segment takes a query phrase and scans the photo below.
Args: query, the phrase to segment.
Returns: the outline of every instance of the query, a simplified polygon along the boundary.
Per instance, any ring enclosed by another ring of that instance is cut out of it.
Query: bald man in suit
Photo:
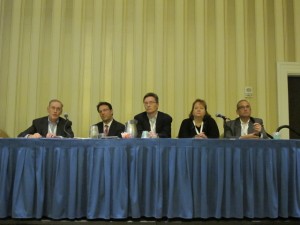
[[[240,116],[234,120],[228,121],[226,123],[224,127],[224,138],[230,138],[251,139],[256,139],[261,138],[268,139],[268,136],[264,128],[262,119],[258,118],[251,117],[251,108],[250,103],[246,100],[240,100],[237,104],[236,113]]]

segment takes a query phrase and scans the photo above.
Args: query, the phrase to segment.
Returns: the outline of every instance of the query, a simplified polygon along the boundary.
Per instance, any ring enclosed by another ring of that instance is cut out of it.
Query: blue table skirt
[[[293,217],[300,218],[300,140],[232,140],[162,139],[87,139],[83,140],[75,139],[21,139],[0,139],[0,218],[10,217],[15,218],[37,218],[48,217],[54,219],[74,219],[78,218],[97,219],[116,219],[149,217],[154,218],[182,218],[186,219],[201,218],[264,218]]]

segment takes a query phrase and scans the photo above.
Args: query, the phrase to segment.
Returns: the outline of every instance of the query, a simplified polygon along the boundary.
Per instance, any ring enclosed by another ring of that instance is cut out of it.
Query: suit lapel
[[[158,132],[160,130],[161,122],[161,115],[158,111],[157,115],[155,127],[156,128],[156,132]]]
[[[146,130],[152,131],[151,130],[149,119],[146,112],[145,111],[144,118],[144,123],[146,124],[144,124],[146,128]]]
[[[42,122],[42,125],[41,128],[42,126],[41,135],[46,137],[46,136],[48,132],[48,117],[45,117]]]
[[[109,135],[110,137],[113,133],[114,135],[115,125],[115,121],[113,120],[109,128],[108,136]]]
[[[103,122],[100,122],[100,123],[98,127],[99,133],[103,133],[104,132],[103,129]]]
[[[236,134],[234,135],[239,136],[241,135],[241,127],[240,120],[238,119],[236,119],[235,124],[235,129],[234,129],[236,132]]]
[[[250,118],[248,126],[248,134],[255,132],[254,131],[254,129],[253,124],[254,124]]]
[[[56,135],[59,136],[63,136],[64,134],[64,123],[63,123],[61,118],[59,118],[59,121],[57,125],[57,130]]]

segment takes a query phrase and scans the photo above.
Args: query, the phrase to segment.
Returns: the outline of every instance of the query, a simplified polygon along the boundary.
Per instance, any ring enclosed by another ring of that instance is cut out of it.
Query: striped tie
[[[105,125],[104,133],[106,137],[108,134],[108,130],[109,126],[107,125]]]

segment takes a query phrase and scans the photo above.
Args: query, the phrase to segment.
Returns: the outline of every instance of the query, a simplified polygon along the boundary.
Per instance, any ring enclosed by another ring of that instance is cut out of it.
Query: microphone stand
[[[67,133],[66,126],[68,122],[70,122],[68,118],[68,115],[65,115],[65,119],[66,119],[64,126],[64,132],[67,134],[67,138],[71,138],[71,135],[68,131]]]
[[[231,127],[228,126],[226,122],[227,119],[230,120],[229,118],[223,118],[223,122],[224,134],[225,136],[226,131],[229,130],[231,135],[232,137],[233,135],[233,133]]]
[[[287,128],[300,137],[300,133],[288,125],[283,125],[279,127],[276,129],[276,132],[279,132],[281,129],[286,128]]]

